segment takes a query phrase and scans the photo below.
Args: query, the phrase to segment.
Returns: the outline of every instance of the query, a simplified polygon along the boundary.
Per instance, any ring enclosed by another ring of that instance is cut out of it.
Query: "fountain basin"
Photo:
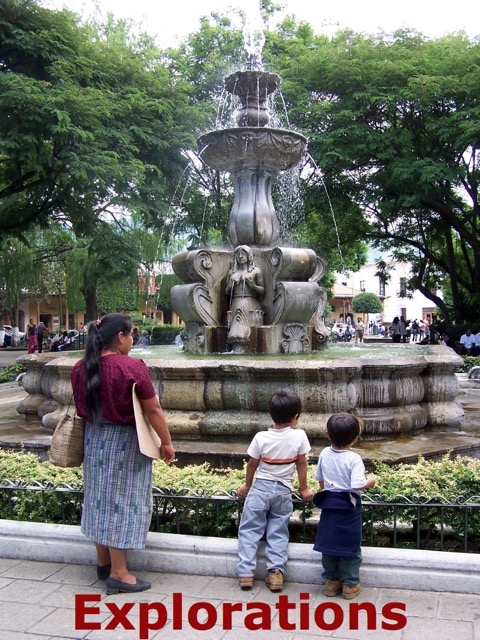
[[[211,167],[220,171],[227,171],[232,173],[246,169],[263,168],[274,173],[287,170],[296,166],[302,159],[306,151],[307,141],[306,137],[299,133],[289,130],[269,128],[247,127],[233,128],[210,132],[201,136],[198,140],[198,145],[202,159]]]
[[[169,427],[174,438],[228,442],[252,437],[258,430],[267,429],[272,423],[268,410],[268,399],[277,388],[286,387],[296,390],[300,395],[304,406],[301,423],[313,443],[325,439],[328,416],[337,411],[351,411],[364,419],[364,439],[379,439],[398,434],[416,434],[424,429],[445,426],[456,428],[461,424],[464,413],[457,400],[459,385],[455,372],[463,360],[447,347],[433,346],[423,348],[421,354],[413,344],[411,348],[400,347],[397,356],[391,345],[389,351],[394,354],[385,357],[353,356],[353,352],[346,348],[343,357],[330,360],[314,355],[304,359],[252,356],[238,357],[226,354],[208,356],[168,357],[168,351],[160,350],[157,358],[154,347],[146,362],[167,416]],[[24,388],[30,395],[16,407],[19,413],[38,413],[46,430],[52,431],[71,400],[70,372],[79,355],[56,357],[56,354],[26,355],[17,359],[28,368],[24,380]],[[380,351],[384,345],[374,345]]]

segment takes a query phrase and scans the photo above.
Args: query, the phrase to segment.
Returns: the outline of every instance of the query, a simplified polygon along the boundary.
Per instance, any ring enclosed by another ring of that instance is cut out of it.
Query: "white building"
[[[407,320],[422,319],[426,322],[430,322],[435,314],[436,305],[417,290],[412,293],[406,291],[406,283],[410,277],[411,271],[410,263],[391,260],[385,260],[390,278],[385,284],[378,276],[378,267],[375,262],[367,263],[357,272],[345,274],[336,274],[336,284],[341,286],[343,298],[348,290],[352,290],[352,297],[363,291],[376,294],[383,301],[383,314],[370,314],[369,320],[379,320],[389,324],[395,316],[402,316]],[[335,298],[333,302],[334,310],[331,317],[336,321],[341,321],[339,316],[343,311],[344,304],[338,304]],[[354,314],[351,308],[346,313],[353,319]]]

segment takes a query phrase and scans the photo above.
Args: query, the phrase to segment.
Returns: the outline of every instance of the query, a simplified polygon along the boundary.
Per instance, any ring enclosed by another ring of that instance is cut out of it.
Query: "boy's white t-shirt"
[[[311,448],[305,430],[289,427],[279,429],[270,428],[266,431],[258,432],[254,437],[247,451],[250,457],[260,460],[255,475],[255,479],[272,480],[281,482],[292,490],[297,459],[299,455],[303,455],[309,452]]]
[[[331,491],[350,491],[364,487],[367,482],[365,474],[365,467],[362,458],[356,453],[350,450],[335,450],[331,446],[322,450],[319,456],[318,463],[314,476],[315,479],[324,483],[324,489]]]

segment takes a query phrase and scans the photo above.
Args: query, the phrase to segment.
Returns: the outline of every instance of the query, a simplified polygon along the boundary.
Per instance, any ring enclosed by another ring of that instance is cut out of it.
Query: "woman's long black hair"
[[[130,316],[120,313],[111,313],[104,315],[100,320],[89,322],[85,353],[83,360],[86,371],[87,382],[85,399],[86,407],[90,421],[96,425],[102,420],[102,410],[100,398],[100,388],[101,384],[100,373],[100,358],[103,350],[111,347],[116,338],[119,333],[127,334],[131,332],[132,328],[132,322]]]

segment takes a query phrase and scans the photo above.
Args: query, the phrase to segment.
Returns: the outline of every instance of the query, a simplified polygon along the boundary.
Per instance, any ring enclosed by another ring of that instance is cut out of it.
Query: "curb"
[[[480,554],[363,547],[362,584],[370,587],[458,593],[480,593]],[[237,540],[232,539],[149,532],[145,549],[141,551],[130,551],[129,564],[132,569],[162,572],[236,578]],[[0,557],[35,561],[95,565],[94,545],[81,532],[79,526],[24,522],[0,520]],[[322,583],[321,555],[313,550],[310,544],[289,543],[289,561],[286,576],[288,581],[315,585]],[[261,545],[258,558],[257,578],[262,579],[266,573],[264,551]]]

